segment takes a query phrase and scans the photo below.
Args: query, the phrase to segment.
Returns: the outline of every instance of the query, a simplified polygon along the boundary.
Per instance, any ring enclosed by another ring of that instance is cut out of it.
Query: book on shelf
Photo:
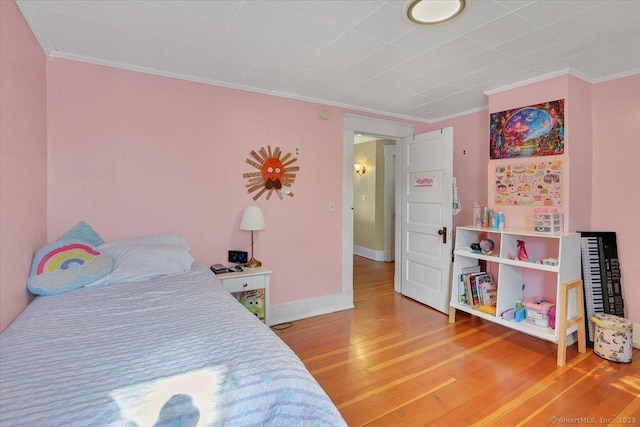
[[[479,273],[481,270],[479,265],[469,267],[465,267],[461,269],[461,273],[459,277],[459,288],[458,297],[459,303],[463,304],[472,305],[470,298],[471,294],[470,289],[467,285],[467,278],[470,274]]]
[[[475,286],[476,286],[480,305],[491,306],[496,304],[496,286],[494,282],[490,273],[485,273],[474,276]]]

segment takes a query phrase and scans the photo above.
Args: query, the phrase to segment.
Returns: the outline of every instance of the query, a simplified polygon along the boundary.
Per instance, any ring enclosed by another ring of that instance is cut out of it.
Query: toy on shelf
[[[494,248],[494,242],[490,239],[484,239],[480,241],[480,248],[483,254],[490,255],[492,255],[492,252]]]
[[[529,258],[526,250],[525,243],[525,242],[521,240],[517,240],[518,254],[518,259],[521,261],[529,261]]]

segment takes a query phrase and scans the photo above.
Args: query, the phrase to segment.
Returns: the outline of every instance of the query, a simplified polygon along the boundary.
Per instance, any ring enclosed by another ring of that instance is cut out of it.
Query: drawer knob
[[[248,285],[247,283],[244,283],[243,286],[244,287],[246,288]]]

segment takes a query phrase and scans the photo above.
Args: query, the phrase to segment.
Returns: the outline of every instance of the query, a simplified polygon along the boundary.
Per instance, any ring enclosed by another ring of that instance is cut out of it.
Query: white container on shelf
[[[532,230],[537,233],[548,233],[546,234],[554,233],[563,232],[562,219],[562,213],[556,213],[534,212],[532,215]]]

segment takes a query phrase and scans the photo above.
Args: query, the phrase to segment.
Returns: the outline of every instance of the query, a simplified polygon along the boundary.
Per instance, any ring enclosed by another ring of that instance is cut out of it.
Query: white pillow
[[[158,234],[154,234],[145,236],[141,236],[117,240],[101,244],[98,248],[110,251],[108,250],[137,245],[157,244],[164,245],[176,245],[187,251],[191,250],[190,246],[186,240],[178,233],[162,233]]]
[[[96,285],[100,285],[138,281],[161,276],[185,272],[190,270],[194,260],[190,253],[179,246],[164,244],[136,244],[117,248],[102,249],[114,258],[114,268],[105,278],[94,283]]]

